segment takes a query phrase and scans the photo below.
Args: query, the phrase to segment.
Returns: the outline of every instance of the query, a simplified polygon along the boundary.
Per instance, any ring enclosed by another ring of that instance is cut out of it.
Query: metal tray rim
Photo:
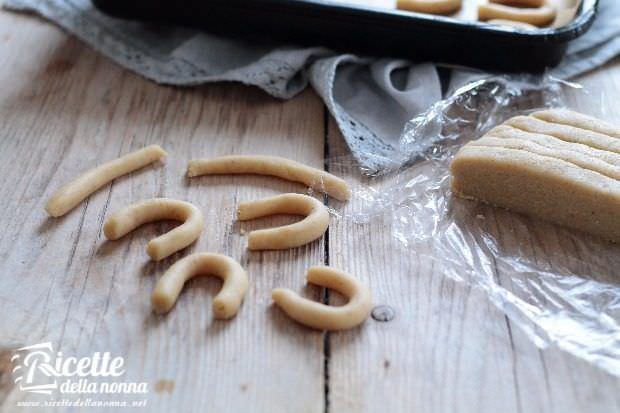
[[[502,36],[513,37],[517,34],[524,39],[543,39],[547,41],[553,41],[564,42],[578,37],[589,28],[593,21],[598,8],[599,0],[582,0],[578,14],[569,24],[558,28],[542,28],[532,31],[488,24],[484,22],[459,20],[449,16],[434,15],[404,11],[395,9],[382,9],[375,7],[355,4],[337,3],[332,0],[251,0],[252,2],[272,7],[308,7],[329,10],[353,11],[362,14],[381,16],[388,16],[393,19],[406,20],[413,22],[432,25],[436,29],[440,26],[448,30],[465,30],[470,31],[474,28],[479,31]],[[228,7],[230,7],[230,0],[228,0]]]

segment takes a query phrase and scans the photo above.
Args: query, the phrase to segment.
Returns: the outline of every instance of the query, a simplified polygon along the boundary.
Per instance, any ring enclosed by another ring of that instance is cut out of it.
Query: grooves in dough
[[[142,149],[125,155],[117,159],[108,162],[89,170],[56,191],[48,201],[45,208],[49,215],[53,217],[59,217],[65,214],[71,210],[90,195],[113,180],[121,176],[142,168],[159,159],[166,156],[166,152],[158,145],[151,145]]]
[[[190,245],[200,236],[204,225],[204,218],[202,212],[195,206],[188,202],[165,198],[155,198],[142,201],[128,206],[114,213],[106,222],[104,226],[104,234],[109,241],[118,239],[142,225],[151,222],[161,220],[170,220],[183,221],[183,224],[160,236],[149,241],[147,245],[147,254],[154,260],[161,260]]]
[[[344,180],[324,171],[282,157],[259,155],[233,155],[207,159],[198,159],[189,161],[187,169],[187,177],[216,174],[254,174],[274,176],[291,181],[303,183],[313,189],[327,194],[341,201],[345,201],[351,198],[351,191],[348,185]]]
[[[224,255],[212,253],[194,253],[174,263],[157,282],[152,295],[152,304],[154,312],[161,314],[169,312],[176,302],[185,282],[196,275],[215,275],[223,280],[222,288],[214,298],[212,306],[215,317],[219,319],[228,319],[236,315],[247,291],[249,283],[246,272],[237,261]]]
[[[599,158],[576,151],[564,149],[560,146],[551,145],[545,146],[524,139],[504,138],[487,135],[471,143],[471,147],[497,147],[520,150],[543,156],[547,156],[556,158],[586,169],[596,172],[616,180],[620,179],[620,168],[610,164]]]
[[[620,138],[620,128],[614,125],[587,115],[576,112],[563,108],[538,111],[532,114],[533,117],[552,123],[576,127],[616,138]]]
[[[462,0],[397,0],[397,9],[422,13],[444,15],[456,13],[461,8]]]
[[[546,111],[534,113],[529,116],[509,119],[505,124],[491,130],[484,136],[463,146],[450,165],[452,176],[452,190],[455,195],[465,198],[474,199],[595,235],[614,242],[620,242],[620,155],[601,143],[620,139],[600,133],[604,130],[613,130],[613,126],[603,123],[598,124],[591,118],[578,114],[572,117],[570,111],[564,109],[560,111]],[[512,124],[524,125],[533,119],[541,123],[538,117],[543,116],[549,119],[562,115],[576,125],[577,120],[588,119],[588,123],[579,123],[583,128],[545,121],[545,134],[538,129],[534,133],[515,128]],[[569,139],[585,134],[596,134],[594,139]]]
[[[307,244],[321,237],[327,229],[329,224],[329,213],[323,203],[312,197],[306,195],[289,193],[254,201],[240,203],[238,210],[238,220],[243,221],[275,214],[287,214],[304,215],[305,217],[302,221],[292,224],[269,229],[258,230],[250,232],[248,240],[248,249],[253,250],[270,250],[294,248]]]
[[[510,20],[526,23],[540,27],[546,26],[552,23],[556,16],[556,12],[554,8],[546,5],[538,8],[523,8],[507,6],[502,4],[496,4],[491,3],[487,4],[480,4],[478,7],[478,18],[481,22],[495,19]]]
[[[509,119],[503,124],[528,132],[552,136],[567,142],[580,143],[598,149],[616,153],[620,153],[620,139],[591,130],[553,122],[549,122],[539,119],[536,112],[529,116],[517,116]]]
[[[272,290],[272,299],[288,316],[300,323],[313,328],[323,330],[339,330],[352,328],[364,322],[369,316],[372,306],[371,294],[368,287],[353,277],[339,270],[324,266],[312,266],[307,273],[307,282],[327,288],[334,289],[350,300],[343,306],[330,306],[303,298],[289,289],[279,288]]]
[[[608,164],[616,167],[620,167],[620,154],[614,152],[598,149],[584,144],[561,140],[553,136],[528,132],[506,125],[500,125],[487,132],[486,137],[495,137],[520,140],[535,143],[539,145],[554,149],[558,149],[564,151],[570,151],[584,156],[598,159]]]

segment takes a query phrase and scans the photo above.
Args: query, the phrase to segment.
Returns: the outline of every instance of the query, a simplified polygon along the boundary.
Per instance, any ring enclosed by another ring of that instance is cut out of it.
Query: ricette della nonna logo
[[[123,376],[126,371],[124,358],[120,356],[114,356],[109,352],[95,352],[88,356],[80,357],[68,356],[59,351],[55,352],[51,341],[18,348],[12,357],[14,382],[21,391],[46,395],[61,394],[148,394],[148,382],[123,381]]]

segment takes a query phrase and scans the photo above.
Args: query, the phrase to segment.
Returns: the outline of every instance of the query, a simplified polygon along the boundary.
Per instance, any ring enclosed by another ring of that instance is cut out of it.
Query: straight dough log
[[[167,155],[165,151],[158,145],[151,145],[100,165],[87,171],[62,187],[55,192],[48,201],[45,208],[49,215],[53,217],[58,217],[63,216],[96,191],[120,176],[127,174],[144,167],[158,160]]]
[[[295,182],[303,183],[313,189],[327,194],[341,201],[348,201],[351,196],[351,190],[344,180],[322,170],[311,167],[292,160],[276,156],[254,155],[231,155],[214,158],[189,160],[187,168],[187,174],[189,178],[203,175],[226,174],[250,174],[269,175]]]
[[[457,154],[451,164],[452,190],[455,195],[484,202],[599,236],[611,241],[620,242],[620,155],[615,144],[620,139],[612,135],[619,129],[610,125],[565,109],[536,112],[529,116],[510,119],[481,138],[465,145]],[[526,131],[512,125],[523,125],[544,119],[545,127]],[[589,136],[597,139],[568,139],[576,136],[585,137]]]

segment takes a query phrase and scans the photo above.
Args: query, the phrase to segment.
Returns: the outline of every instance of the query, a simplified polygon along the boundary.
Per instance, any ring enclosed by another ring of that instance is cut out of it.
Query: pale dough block
[[[483,137],[467,144],[459,151],[451,165],[452,189],[455,194],[464,198],[475,199],[596,235],[616,242],[620,241],[620,128],[592,117],[565,109],[551,109],[533,113],[529,116],[517,116],[492,129]]]
[[[481,201],[602,237],[615,242],[620,241],[620,181],[554,157],[540,155],[522,150],[497,147],[474,146],[468,144],[461,149],[451,164],[452,192],[458,196]]]

